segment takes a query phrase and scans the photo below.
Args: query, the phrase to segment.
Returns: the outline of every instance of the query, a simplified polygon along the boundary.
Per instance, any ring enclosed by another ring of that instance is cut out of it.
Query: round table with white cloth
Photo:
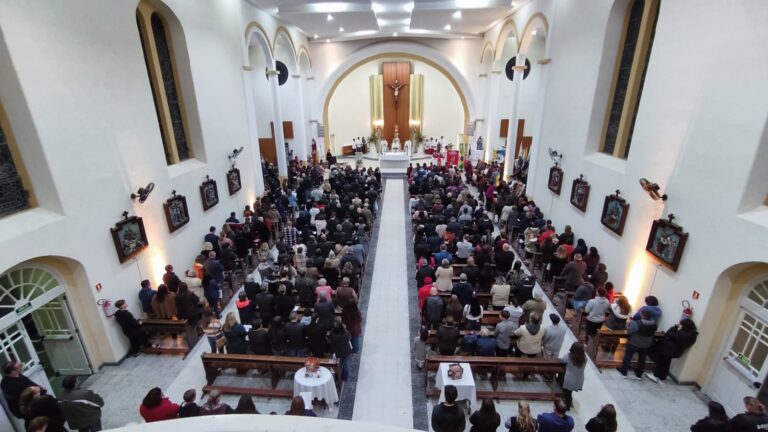
[[[339,400],[338,394],[332,374],[329,369],[323,367],[319,367],[319,377],[316,375],[306,377],[306,368],[302,368],[296,371],[294,378],[294,386],[293,395],[297,396],[304,392],[312,393],[312,399],[325,400],[331,410]]]
[[[446,385],[454,385],[457,389],[458,396],[456,401],[469,400],[472,411],[477,410],[476,393],[476,387],[472,371],[470,367],[469,363],[459,363],[463,369],[462,379],[455,380],[448,376],[448,371],[451,363],[440,363],[436,378],[436,387],[441,390],[439,401],[441,403],[445,401],[445,392],[444,390]]]

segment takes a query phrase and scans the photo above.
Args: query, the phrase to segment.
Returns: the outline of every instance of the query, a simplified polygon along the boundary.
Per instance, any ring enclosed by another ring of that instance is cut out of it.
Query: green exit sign
[[[15,311],[17,315],[21,315],[25,312],[32,308],[32,306],[31,302],[29,302],[17,308],[16,309]]]

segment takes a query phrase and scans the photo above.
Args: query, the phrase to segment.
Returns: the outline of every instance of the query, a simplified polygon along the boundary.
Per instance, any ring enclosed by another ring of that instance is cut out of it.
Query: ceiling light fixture
[[[327,17],[327,21],[333,21],[334,19],[334,17],[330,14],[328,14]]]
[[[405,11],[410,12],[414,9],[414,3],[410,2],[412,3],[407,3],[404,7]]]
[[[326,38],[325,43],[329,43],[330,41],[331,40],[327,39]]]
[[[314,34],[313,37],[314,39],[318,39],[319,35],[318,37],[318,34]]]
[[[444,26],[444,30],[446,31],[450,31],[452,27],[450,26],[452,25],[448,24]]]
[[[458,10],[451,16],[455,19],[460,19],[462,18],[462,14],[460,10]]]
[[[322,3],[317,3],[309,5],[309,7],[313,12],[320,13],[328,13],[345,12],[350,9],[350,4],[343,2],[324,2]]]
[[[340,27],[339,30],[339,32],[344,32],[344,28],[342,27]]]
[[[371,7],[373,12],[375,13],[379,13],[384,11],[384,6],[378,3],[372,3]]]
[[[537,35],[538,30],[536,29],[535,28],[532,32],[533,37],[534,36]]]
[[[465,38],[465,36],[461,36],[461,39],[464,40]]]
[[[510,4],[510,6],[514,8],[516,5],[514,1],[513,0]]]
[[[396,33],[395,31],[393,34],[393,37],[397,37],[398,35],[397,31]]]

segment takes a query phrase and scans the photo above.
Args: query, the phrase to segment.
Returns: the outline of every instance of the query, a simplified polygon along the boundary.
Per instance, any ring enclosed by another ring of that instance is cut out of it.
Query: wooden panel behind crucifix
[[[412,71],[412,67],[410,62],[383,62],[382,66],[383,82],[384,86],[383,91],[384,125],[382,128],[382,137],[391,143],[394,137],[395,124],[399,130],[399,139],[403,143],[410,138],[410,128],[409,124],[410,106],[410,75]]]

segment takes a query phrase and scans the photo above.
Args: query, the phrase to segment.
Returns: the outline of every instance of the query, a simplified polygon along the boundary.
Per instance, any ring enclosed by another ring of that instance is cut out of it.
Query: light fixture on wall
[[[153,190],[155,186],[154,182],[150,182],[144,187],[140,187],[136,193],[131,193],[130,197],[134,200],[138,198],[138,203],[144,203],[147,199]]]
[[[553,161],[556,165],[558,165],[562,162],[563,154],[556,151],[551,148],[548,148],[548,152],[549,156]]]
[[[384,126],[384,122],[383,119],[377,119],[372,122],[373,126],[378,127],[382,127]]]
[[[239,149],[233,149],[232,154],[228,154],[228,158],[233,168],[235,167],[235,160],[243,151],[244,147],[241,146]]]
[[[450,31],[452,27],[450,24],[446,24],[444,27],[445,32],[446,31]]]
[[[641,186],[649,195],[653,200],[657,200],[662,199],[660,200],[665,201],[668,199],[668,195],[659,193],[660,187],[658,184],[650,181],[645,178],[640,178],[639,182]]]

